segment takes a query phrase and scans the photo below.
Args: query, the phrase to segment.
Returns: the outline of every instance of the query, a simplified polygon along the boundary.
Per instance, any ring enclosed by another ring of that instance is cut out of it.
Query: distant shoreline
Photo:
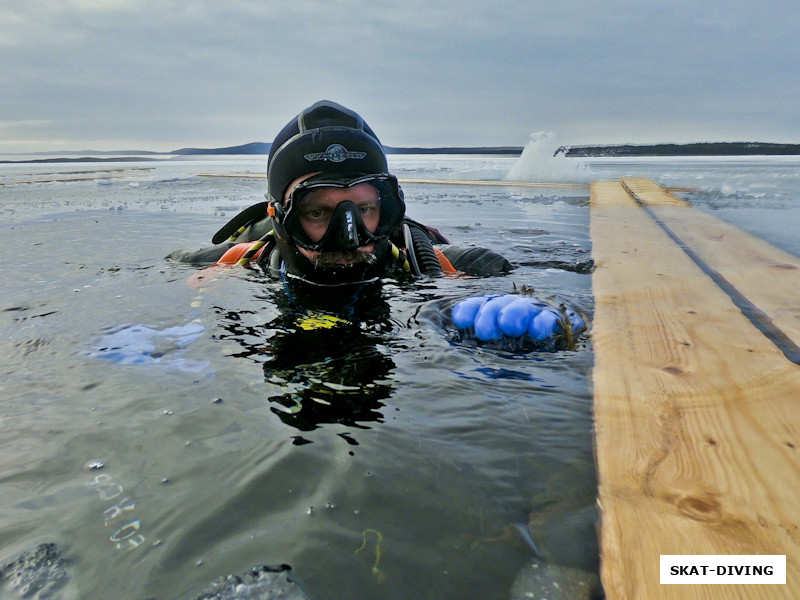
[[[786,156],[800,155],[800,144],[791,144],[752,142],[702,142],[683,144],[636,144],[579,146],[561,146],[555,151],[554,156],[561,154],[569,158],[617,157],[718,156]],[[167,161],[186,156],[225,156],[268,155],[271,144],[256,142],[237,146],[218,148],[185,148],[163,153],[148,151],[77,151],[30,153],[39,156],[54,155],[46,158],[11,160],[0,160],[0,164],[107,162],[142,162]],[[524,147],[509,146],[491,147],[402,147],[384,147],[388,155],[499,155],[520,156]]]
[[[759,142],[704,142],[700,143],[632,145],[584,146],[562,146],[556,151],[556,155],[562,153],[568,157],[628,157],[691,156],[753,156],[766,155],[770,156],[783,155],[800,155],[800,144],[763,143]]]

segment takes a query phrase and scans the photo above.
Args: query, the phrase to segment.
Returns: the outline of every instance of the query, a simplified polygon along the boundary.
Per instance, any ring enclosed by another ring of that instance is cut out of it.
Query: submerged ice
[[[176,326],[159,329],[142,324],[126,325],[104,336],[96,344],[90,356],[113,361],[123,365],[140,364],[159,364],[187,372],[201,372],[209,366],[208,361],[200,361],[183,358],[180,354],[205,331],[204,326],[195,321],[182,326]]]

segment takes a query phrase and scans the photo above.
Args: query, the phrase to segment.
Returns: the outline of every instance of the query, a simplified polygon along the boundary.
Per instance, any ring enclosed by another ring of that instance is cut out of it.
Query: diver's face
[[[374,233],[379,225],[380,217],[380,194],[374,186],[368,183],[361,183],[349,188],[322,187],[311,191],[302,199],[302,203],[296,208],[298,222],[312,242],[319,242],[326,233],[334,212],[339,204],[345,201],[350,201],[359,209],[364,225],[370,233]],[[371,260],[371,255],[375,248],[375,244],[371,243],[356,250],[340,252],[319,252],[297,246],[299,252],[316,265],[332,264],[344,265]],[[289,186],[288,194],[303,178]]]
[[[335,210],[340,203],[348,200],[354,203],[359,210],[364,224],[370,233],[374,233],[378,227],[380,216],[380,199],[378,190],[369,183],[361,183],[350,188],[345,189],[329,187],[325,187],[314,190],[304,197],[302,202],[298,209],[298,221],[309,238],[314,242],[320,241],[327,231],[331,219]]]

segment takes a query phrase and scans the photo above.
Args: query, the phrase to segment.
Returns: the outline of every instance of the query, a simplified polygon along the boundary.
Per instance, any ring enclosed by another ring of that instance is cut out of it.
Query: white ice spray
[[[575,159],[567,159],[562,151],[555,156],[558,147],[556,140],[556,134],[549,132],[536,132],[531,135],[531,139],[524,148],[519,159],[512,165],[505,177],[506,181],[553,182],[585,183],[591,181],[592,175],[586,164]]]

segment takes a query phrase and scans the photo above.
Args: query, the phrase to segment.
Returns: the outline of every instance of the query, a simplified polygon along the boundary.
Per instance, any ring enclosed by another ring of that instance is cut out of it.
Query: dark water
[[[16,179],[61,179],[75,175],[71,166],[5,166],[0,189],[1,241],[0,366],[0,567],[42,543],[55,543],[66,564],[68,584],[28,597],[173,599],[194,597],[218,576],[243,573],[255,565],[287,563],[310,598],[508,598],[517,573],[531,560],[531,552],[508,527],[524,523],[552,564],[597,570],[597,544],[592,522],[595,492],[589,371],[592,365],[591,338],[585,335],[576,351],[519,355],[454,343],[441,312],[456,299],[528,284],[542,300],[563,301],[592,317],[591,276],[570,270],[590,258],[588,192],[577,189],[405,185],[410,216],[437,227],[457,243],[477,243],[505,254],[518,267],[510,277],[387,283],[362,293],[362,300],[339,299],[338,308],[316,307],[251,271],[220,273],[199,288],[188,285],[196,271],[161,258],[174,249],[201,247],[235,211],[261,199],[264,181],[196,177],[196,173],[264,170],[259,160],[124,165],[113,175],[106,165],[81,165],[81,172],[101,179],[14,184]],[[695,204],[798,255],[798,159],[597,161],[557,166],[567,182],[645,175],[663,184],[696,188],[683,195]],[[452,179],[501,178],[512,162],[506,158],[397,158],[398,175]],[[21,597],[5,583],[2,597]]]
[[[3,187],[3,284],[0,324],[2,437],[0,543],[2,562],[45,541],[56,543],[67,561],[71,583],[61,593],[82,598],[191,598],[218,576],[243,572],[255,565],[287,563],[310,598],[506,598],[518,572],[531,558],[530,550],[506,530],[513,523],[529,524],[534,539],[552,562],[589,570],[597,569],[597,550],[591,515],[595,494],[589,371],[593,360],[588,336],[575,351],[518,355],[456,343],[442,325],[441,312],[452,300],[479,293],[511,291],[513,284],[532,286],[543,300],[564,301],[591,316],[590,275],[563,270],[589,258],[587,195],[571,190],[526,191],[407,185],[409,215],[439,228],[454,241],[478,243],[504,253],[519,268],[506,278],[395,282],[364,291],[361,301],[340,300],[335,327],[325,328],[310,303],[252,272],[223,272],[199,289],[186,284],[197,271],[162,259],[173,249],[201,247],[236,208],[260,200],[264,182],[183,177],[137,176],[131,181],[20,184]]]

